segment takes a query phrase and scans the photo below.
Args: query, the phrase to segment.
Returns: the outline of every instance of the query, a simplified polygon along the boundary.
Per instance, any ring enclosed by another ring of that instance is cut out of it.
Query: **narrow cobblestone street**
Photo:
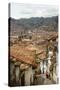
[[[43,74],[39,75],[36,79],[34,83],[36,85],[48,85],[55,84],[55,82],[48,78],[45,78],[47,77]]]

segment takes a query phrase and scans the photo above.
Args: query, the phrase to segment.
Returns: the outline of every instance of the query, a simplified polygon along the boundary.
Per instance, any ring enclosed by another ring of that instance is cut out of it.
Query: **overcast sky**
[[[37,17],[49,17],[58,15],[58,7],[56,6],[47,5],[33,4],[23,4],[15,3],[11,3],[10,13],[11,17],[18,19],[20,18],[24,18]]]

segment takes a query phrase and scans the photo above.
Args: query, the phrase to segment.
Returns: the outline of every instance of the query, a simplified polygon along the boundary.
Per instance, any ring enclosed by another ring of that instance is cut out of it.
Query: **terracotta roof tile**
[[[16,44],[16,45],[11,46],[10,49],[10,56],[14,57],[14,59],[15,57],[17,61],[18,59],[21,63],[22,62],[33,65],[33,66],[36,65],[34,56],[32,54],[30,50],[29,52],[26,48],[22,47],[21,47]]]

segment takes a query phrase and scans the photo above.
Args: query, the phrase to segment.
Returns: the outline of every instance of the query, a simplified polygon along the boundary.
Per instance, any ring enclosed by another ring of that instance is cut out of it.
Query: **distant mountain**
[[[58,31],[58,16],[54,16],[52,17],[48,17],[46,18],[42,17],[38,18],[40,17],[34,17],[27,19],[26,18],[16,19],[10,17],[9,19],[10,23],[10,29],[11,31],[10,30],[11,34],[20,34],[24,32],[25,33],[29,30],[34,31],[36,28],[39,32],[39,30],[46,30],[51,31],[49,30],[54,31]]]

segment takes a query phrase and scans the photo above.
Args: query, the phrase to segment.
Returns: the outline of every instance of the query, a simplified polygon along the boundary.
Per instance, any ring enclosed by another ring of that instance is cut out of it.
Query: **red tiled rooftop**
[[[36,66],[35,61],[34,55],[32,55],[32,53],[26,49],[17,45],[14,45],[10,47],[10,56],[14,57],[15,58],[17,59],[15,60],[19,60],[21,62],[29,64],[34,66],[35,64]]]

